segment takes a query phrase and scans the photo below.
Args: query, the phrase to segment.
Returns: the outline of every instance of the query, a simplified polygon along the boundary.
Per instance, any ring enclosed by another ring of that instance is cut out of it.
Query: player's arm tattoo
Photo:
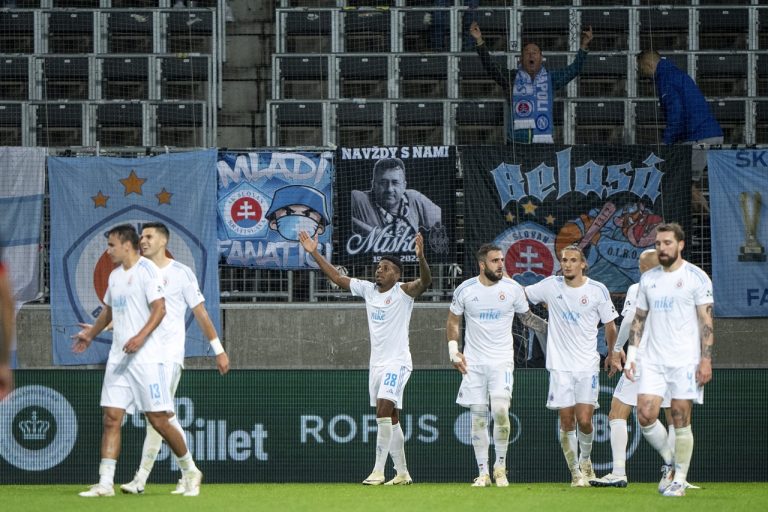
[[[547,339],[547,333],[548,325],[547,321],[540,317],[536,315],[530,310],[520,315],[520,319],[523,324],[538,333],[543,339]]]
[[[630,329],[629,340],[630,345],[637,346],[640,344],[644,327],[648,312],[637,307]]]
[[[711,359],[712,357],[714,340],[713,319],[713,304],[706,304],[697,307],[700,334],[701,348],[701,357]]]

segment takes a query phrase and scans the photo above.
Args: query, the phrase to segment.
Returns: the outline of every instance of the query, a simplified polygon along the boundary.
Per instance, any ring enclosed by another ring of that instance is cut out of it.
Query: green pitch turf
[[[573,489],[565,484],[513,484],[507,488],[470,489],[469,484],[417,484],[406,487],[367,487],[350,484],[204,484],[199,498],[187,498],[169,495],[173,485],[149,485],[143,495],[119,495],[109,498],[80,498],[77,494],[88,486],[59,485],[41,486],[0,485],[0,505],[2,512],[31,511],[66,512],[155,510],[166,512],[208,510],[216,512],[236,511],[303,512],[330,511],[396,512],[407,511],[454,511],[467,512],[485,510],[507,512],[519,510],[564,512],[570,510],[584,512],[592,510],[651,511],[735,511],[768,510],[768,483],[704,483],[701,490],[690,490],[684,498],[664,498],[657,493],[655,484],[632,484],[626,489],[601,488]]]

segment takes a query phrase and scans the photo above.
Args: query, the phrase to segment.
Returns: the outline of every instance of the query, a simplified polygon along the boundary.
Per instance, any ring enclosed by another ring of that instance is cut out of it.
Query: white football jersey
[[[164,342],[165,334],[161,323],[147,338],[144,345],[134,354],[128,355],[123,352],[123,346],[145,326],[150,316],[150,304],[155,301],[164,297],[164,288],[158,267],[147,258],[142,257],[127,271],[121,264],[110,273],[104,301],[112,309],[113,331],[113,339],[108,360],[109,363],[118,363],[126,357],[130,357],[132,362],[141,364],[165,362],[167,358]]]
[[[535,304],[546,302],[548,309],[548,327],[546,365],[547,369],[578,372],[587,371],[598,370],[600,357],[597,351],[598,322],[607,323],[619,317],[612,303],[607,288],[601,283],[588,278],[584,284],[575,288],[567,285],[562,276],[550,276],[535,284],[526,287],[525,292],[529,301]]]
[[[350,289],[353,295],[365,298],[371,346],[370,366],[405,366],[411,370],[412,362],[409,345],[409,325],[413,308],[414,299],[401,290],[401,283],[397,283],[385,293],[380,293],[374,283],[353,278],[350,281]]]
[[[712,282],[705,272],[691,263],[684,261],[680,268],[672,272],[667,272],[660,266],[644,273],[641,278],[637,302],[637,308],[648,312],[644,329],[648,335],[644,361],[661,366],[678,367],[699,364],[701,345],[697,306],[713,303]]]
[[[515,313],[524,313],[530,310],[522,286],[507,277],[489,286],[483,285],[477,277],[466,280],[455,290],[450,308],[451,312],[458,316],[465,315],[465,340],[463,352],[469,364],[478,364],[485,365],[509,362],[514,363],[512,328]]]
[[[186,328],[186,316],[187,308],[191,309],[204,302],[204,298],[199,288],[197,279],[189,267],[175,260],[171,260],[164,268],[160,268],[160,272],[165,288],[165,295],[166,315],[161,324],[166,332],[165,346],[168,352],[168,361],[178,364],[183,367],[185,352]]]

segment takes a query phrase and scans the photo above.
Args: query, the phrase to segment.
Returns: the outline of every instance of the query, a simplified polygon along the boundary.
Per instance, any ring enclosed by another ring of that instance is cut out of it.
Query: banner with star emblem
[[[461,147],[460,156],[465,178],[465,206],[464,219],[466,232],[465,265],[474,272],[478,267],[473,254],[482,243],[495,243],[504,251],[506,272],[525,286],[559,272],[559,250],[575,243],[584,251],[589,266],[588,275],[606,285],[610,291],[622,293],[639,279],[638,259],[643,250],[654,247],[656,226],[663,222],[679,222],[685,230],[690,223],[691,183],[690,146],[558,146],[546,144],[500,147]]]
[[[424,238],[425,255],[430,263],[455,263],[456,231],[455,209],[457,184],[456,151],[455,146],[401,146],[396,147],[340,148],[337,152],[338,171],[336,189],[338,199],[340,243],[339,258],[344,264],[366,264],[377,263],[383,255],[396,255],[405,263],[417,263],[414,248],[414,236],[421,231]]]
[[[328,260],[332,260],[333,198],[334,165],[332,152],[263,152],[241,153],[221,153],[218,162],[218,237],[221,256],[228,265],[270,269],[298,270],[318,268],[317,263],[303,248],[299,242],[299,232],[304,231],[318,238],[318,249]]]
[[[216,149],[140,158],[83,157],[75,158],[53,157],[48,159],[51,206],[51,242],[50,246],[51,300],[54,363],[58,365],[98,364],[106,362],[111,343],[111,332],[105,330],[83,354],[73,354],[71,336],[79,331],[78,323],[93,323],[101,311],[109,275],[114,267],[106,253],[106,233],[114,226],[127,223],[135,226],[139,234],[145,222],[163,222],[171,233],[167,251],[171,257],[190,267],[196,276],[205,299],[206,308],[216,328],[220,333],[218,263],[216,231]],[[186,321],[187,330],[186,357],[210,355],[210,345],[194,320],[192,313],[188,311]]]

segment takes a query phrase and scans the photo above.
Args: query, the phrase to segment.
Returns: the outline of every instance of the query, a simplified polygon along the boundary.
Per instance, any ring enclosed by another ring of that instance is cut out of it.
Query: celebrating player
[[[549,387],[547,408],[559,410],[561,447],[572,476],[571,487],[589,487],[589,481],[596,478],[590,458],[593,439],[592,417],[599,395],[599,355],[597,351],[598,322],[603,322],[609,354],[613,351],[617,333],[614,321],[618,315],[612,303],[607,289],[604,285],[585,276],[587,265],[584,255],[578,246],[572,245],[561,250],[562,276],[552,276],[524,289],[529,301],[534,304],[545,302],[548,308],[548,328],[546,359],[546,366],[549,371]],[[620,369],[620,363],[610,356],[605,360],[611,375]],[[578,443],[576,428],[578,423]]]
[[[168,444],[178,460],[185,486],[184,496],[195,496],[199,494],[202,474],[197,468],[188,449],[183,431],[173,411],[173,398],[167,383],[173,381],[174,365],[169,363],[167,350],[164,344],[165,330],[159,327],[165,314],[164,286],[157,266],[139,254],[139,236],[132,226],[126,224],[112,228],[108,234],[108,255],[117,266],[110,275],[104,301],[105,305],[94,325],[74,335],[73,350],[78,353],[85,351],[94,339],[109,323],[113,321],[113,340],[107,363],[101,396],[104,429],[101,445],[100,481],[79,495],[85,497],[114,496],[113,482],[116,464],[120,451],[122,422],[126,411],[136,409],[143,412],[153,427]]]
[[[712,379],[713,315],[712,281],[700,268],[682,259],[681,254],[685,244],[683,230],[676,222],[657,226],[655,244],[660,265],[642,275],[638,295],[636,312],[631,326],[625,374],[632,381],[637,375],[637,352],[647,326],[647,346],[642,358],[642,371],[639,376],[638,417],[645,438],[660,453],[667,463],[670,459],[666,430],[658,420],[659,409],[666,393],[670,392],[672,415],[675,431],[674,470],[666,466],[659,490],[664,496],[675,497],[683,496],[694,443],[691,427],[692,402],[703,403],[703,386]]]
[[[510,430],[509,411],[513,385],[514,351],[511,329],[516,312],[524,324],[540,332],[546,332],[546,322],[531,312],[522,287],[504,274],[504,258],[500,248],[490,244],[483,244],[476,253],[480,271],[479,275],[462,283],[455,291],[448,315],[446,331],[450,360],[463,375],[456,403],[470,409],[471,415],[471,436],[479,473],[472,486],[487,487],[492,485],[488,467],[488,455],[489,441],[487,422],[489,400],[494,423],[493,435],[496,458],[493,474],[497,487],[508,487],[506,459]],[[463,354],[457,350],[462,314],[466,319],[465,348]]]
[[[341,275],[317,250],[318,237],[311,238],[305,231],[299,234],[301,244],[308,253],[312,255],[327,278],[342,289],[349,290],[356,296],[365,298],[371,345],[369,380],[370,405],[376,407],[377,432],[375,465],[370,475],[363,481],[363,485],[380,485],[385,483],[384,469],[388,455],[392,456],[397,475],[385,485],[407,485],[413,483],[407,469],[404,447],[404,436],[399,420],[403,404],[404,389],[412,370],[412,363],[409,345],[409,325],[413,308],[414,298],[422,294],[432,282],[431,272],[424,255],[423,238],[419,232],[414,239],[416,255],[419,261],[419,279],[405,283],[399,283],[402,273],[402,264],[398,258],[390,256],[382,256],[375,273],[375,284]]]

